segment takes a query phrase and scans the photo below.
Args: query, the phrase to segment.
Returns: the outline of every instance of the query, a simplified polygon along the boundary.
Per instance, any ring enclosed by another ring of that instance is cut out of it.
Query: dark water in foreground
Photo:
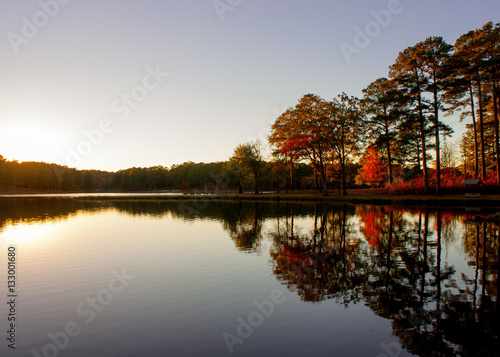
[[[1,356],[374,356],[494,356],[499,349],[499,226],[482,222],[463,212],[440,209],[405,209],[383,206],[275,204],[267,203],[117,201],[89,202],[60,198],[2,198],[0,202],[0,271],[3,280],[0,300]],[[15,304],[10,303],[7,287],[9,247],[15,247]],[[8,334],[12,304],[15,316],[15,351],[9,348]]]

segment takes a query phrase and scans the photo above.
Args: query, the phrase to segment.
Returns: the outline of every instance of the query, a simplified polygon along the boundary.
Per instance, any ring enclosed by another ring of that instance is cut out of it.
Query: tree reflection
[[[237,209],[225,211],[223,222],[224,229],[228,231],[236,246],[240,250],[244,252],[259,252],[262,235],[262,219],[260,211],[260,203],[254,202],[244,208],[242,202],[239,202]]]
[[[274,236],[274,243],[270,253],[273,261],[273,272],[289,289],[296,292],[304,301],[316,302],[333,298],[338,302],[346,305],[360,301],[362,297],[362,284],[367,263],[356,252],[360,250],[358,245],[364,242],[349,239],[349,233],[352,228],[349,219],[353,214],[352,208],[345,205],[337,206],[330,210],[324,205],[316,205],[314,216],[314,227],[311,233],[299,234],[294,234],[293,213],[289,216],[287,211],[284,217],[288,222],[289,218],[293,222],[278,230]]]
[[[58,221],[79,213],[112,209],[131,215],[145,215],[161,219],[166,216],[184,220],[208,220],[220,222],[238,250],[248,253],[260,253],[265,239],[269,238],[272,270],[277,279],[306,302],[318,303],[330,299],[347,307],[354,303],[363,302],[378,316],[391,320],[393,332],[402,346],[411,353],[422,356],[481,356],[494,355],[499,348],[499,270],[500,230],[497,225],[440,208],[405,209],[385,206],[356,206],[345,204],[302,204],[211,201],[105,201],[101,202],[43,198],[39,199],[3,199],[0,206],[0,229],[7,224],[20,221]]]
[[[442,209],[431,210],[427,209],[411,212],[389,207],[357,206],[355,214],[350,206],[325,207],[316,205],[313,230],[295,235],[292,230],[301,231],[300,227],[292,225],[280,225],[273,237],[271,256],[276,277],[305,301],[314,302],[333,299],[348,306],[350,302],[364,301],[377,315],[391,320],[393,331],[402,345],[411,353],[422,356],[489,355],[498,349],[498,332],[500,328],[498,316],[499,226],[484,222],[465,226],[463,233],[463,251],[467,257],[467,264],[475,269],[470,277],[466,270],[457,270],[447,259],[448,252],[462,236],[460,217]],[[294,221],[288,211],[285,215],[287,221]],[[355,222],[359,222],[359,237]]]
[[[0,233],[5,226],[10,224],[14,225],[21,222],[35,223],[54,222],[65,220],[72,216],[84,211],[92,212],[96,212],[103,209],[105,205],[95,202],[77,201],[77,200],[61,198],[23,198],[14,197],[10,198],[0,198]]]

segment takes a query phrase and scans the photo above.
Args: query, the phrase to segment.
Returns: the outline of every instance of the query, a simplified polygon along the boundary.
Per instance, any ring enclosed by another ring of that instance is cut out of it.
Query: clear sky
[[[272,122],[287,106],[294,106],[303,94],[312,93],[329,100],[344,91],[350,95],[361,96],[361,90],[377,78],[385,76],[400,51],[430,36],[441,36],[451,44],[463,33],[480,27],[488,21],[499,22],[500,1],[496,0],[308,0],[51,0],[3,1],[0,5],[0,154],[9,159],[52,162],[82,169],[92,168],[113,171],[130,167],[179,164],[185,161],[206,162],[226,160],[238,144],[257,138],[265,139]],[[450,118],[444,119],[461,134],[464,126]],[[346,56],[346,48],[356,50]]]

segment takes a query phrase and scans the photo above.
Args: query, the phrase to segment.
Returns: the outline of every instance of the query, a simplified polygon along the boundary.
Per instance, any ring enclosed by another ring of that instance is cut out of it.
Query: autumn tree
[[[436,194],[441,196],[441,173],[440,132],[450,135],[453,132],[451,128],[440,121],[439,117],[440,111],[444,110],[442,97],[445,90],[445,84],[449,75],[448,68],[448,62],[451,55],[452,46],[446,43],[442,37],[436,37],[432,36],[421,42],[416,45],[417,49],[416,57],[419,64],[426,79],[424,82],[424,91],[430,94],[429,104],[431,109],[435,141],[436,180]]]
[[[423,97],[424,87],[426,84],[426,79],[425,74],[417,57],[418,49],[415,46],[407,48],[399,54],[394,64],[389,67],[389,77],[397,83],[399,89],[403,90],[411,96],[414,103],[413,109],[416,115],[408,118],[416,117],[418,124],[418,135],[420,138],[420,149],[422,153],[422,165],[424,180],[424,188],[426,192],[429,190],[429,183],[427,165],[427,153],[426,130],[428,119],[425,113],[427,107]]]
[[[393,181],[393,155],[391,147],[396,138],[401,121],[405,101],[405,97],[402,92],[398,90],[394,82],[384,78],[379,78],[363,90],[363,95],[362,107],[366,115],[365,122],[370,133],[370,136],[375,145],[379,145],[385,148],[389,178],[391,184]]]
[[[496,178],[497,184],[500,184],[500,135],[499,130],[500,82],[500,23],[494,24],[490,22],[482,27],[477,33],[477,39],[481,48],[482,58],[491,96],[490,107],[493,109],[490,111],[492,119],[494,131],[495,163],[496,169]]]
[[[324,103],[325,107],[325,114],[327,115],[323,121],[324,126],[324,136],[331,146],[331,150],[340,165],[342,181],[342,190],[343,196],[347,194],[346,186],[347,170],[347,166],[350,158],[357,154],[364,139],[364,133],[362,123],[363,115],[359,107],[359,99],[343,93],[334,98],[332,102]]]
[[[455,150],[453,145],[447,142],[447,140],[443,140],[440,150],[441,152],[441,166],[445,169],[447,169],[454,168],[456,164],[456,157]]]
[[[383,165],[381,158],[377,150],[371,145],[367,150],[366,157],[362,167],[360,171],[361,177],[366,181],[371,183],[372,189],[376,183],[377,184],[383,182],[384,176],[385,165]]]
[[[472,131],[468,131],[463,134],[459,142],[459,151],[460,157],[459,157],[461,164],[464,177],[468,177],[469,168],[469,164],[473,159],[470,154],[472,150],[471,151],[473,141],[471,137]],[[477,175],[473,176],[477,178]]]
[[[276,192],[279,193],[282,187],[288,190],[287,179],[288,175],[284,174],[287,170],[286,156],[275,153],[273,156],[273,160],[269,164],[270,168],[271,180],[272,185],[276,188]]]
[[[298,104],[294,108],[290,108],[277,118],[271,128],[271,133],[269,137],[269,141],[272,146],[279,151],[294,155],[299,160],[306,160],[310,162],[321,176],[322,188],[325,196],[328,194],[326,169],[330,143],[325,139],[324,135],[325,122],[327,118],[325,114],[325,101],[318,96],[311,94],[307,94],[300,99]]]
[[[246,178],[252,178],[254,186],[254,191],[257,195],[260,191],[260,187],[264,166],[264,162],[262,156],[262,150],[260,144],[257,142],[251,143],[241,144],[236,147],[230,161],[234,166],[239,178],[239,193],[243,192],[242,188],[243,182]]]
[[[474,99],[476,94],[474,76],[476,72],[475,66],[467,47],[470,40],[474,35],[472,31],[458,38],[455,43],[455,51],[450,58],[448,67],[451,72],[449,77],[444,96],[444,101],[449,105],[449,109],[446,115],[451,115],[460,111],[460,122],[470,116],[472,120],[473,140],[474,145],[473,149],[474,157],[474,177],[479,177],[479,167],[480,161],[479,157],[478,128],[476,117],[476,103]],[[482,152],[481,156],[484,160],[484,143],[483,118],[481,110],[481,142]],[[485,171],[484,162],[482,166]]]
[[[410,168],[416,167],[418,172],[422,172],[421,157],[422,156],[421,143],[420,127],[418,118],[418,114],[413,111],[410,107],[401,118],[401,122],[397,130],[396,140],[394,140],[394,149],[393,147],[394,156],[393,160],[399,167]],[[426,143],[432,135],[432,129],[429,122],[427,120],[424,130],[424,132]],[[426,154],[426,161],[432,160],[430,154]],[[432,145],[428,144],[427,148]]]
[[[492,114],[495,130],[494,129],[495,137],[494,142],[496,151],[497,173],[498,180],[499,161],[498,130],[498,104],[499,96],[498,94],[500,45],[499,32],[499,25],[489,22],[480,29],[473,30],[463,35],[456,41],[455,45],[456,51],[454,55],[460,62],[461,68],[460,74],[470,85],[470,92],[472,115],[475,114],[472,99],[473,94],[477,99],[478,106],[477,111],[479,118],[479,138],[481,157],[480,161],[481,165],[481,177],[486,180],[487,170],[487,162],[486,119],[487,106],[488,98],[486,92],[490,89],[491,94]]]

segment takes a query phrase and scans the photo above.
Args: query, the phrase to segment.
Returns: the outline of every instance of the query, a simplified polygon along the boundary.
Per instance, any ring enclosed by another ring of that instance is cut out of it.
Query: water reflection
[[[78,214],[78,212],[98,212],[110,206],[101,203],[80,201],[71,199],[51,198],[0,198],[0,233],[6,225],[15,225],[19,223],[23,223],[27,224],[32,223],[59,222],[67,219]]]
[[[238,250],[247,253],[261,253],[266,240],[269,244],[270,268],[277,279],[304,302],[316,304],[330,299],[347,307],[357,303],[364,303],[378,316],[391,321],[393,333],[398,339],[401,347],[413,354],[421,356],[492,355],[500,348],[498,341],[499,323],[499,229],[497,225],[460,212],[440,208],[404,209],[393,207],[319,204],[315,205],[258,203],[254,202],[152,201],[82,201],[67,199],[1,199],[0,212],[0,228],[20,222],[57,222],[85,212],[101,212],[112,210],[134,216],[167,217],[188,221],[210,220],[220,222]]]
[[[498,350],[499,321],[498,317],[499,233],[498,226],[485,222],[476,221],[461,230],[457,228],[465,217],[439,209],[431,211],[427,208],[415,213],[388,207],[344,206],[315,208],[313,231],[302,235],[293,234],[293,225],[281,229],[275,236],[272,250],[273,270],[277,277],[305,301],[317,302],[327,299],[334,299],[345,306],[362,301],[377,315],[391,320],[394,333],[403,347],[413,354],[425,356],[438,355],[448,356],[461,355],[491,355]],[[468,276],[466,271],[456,269],[443,253],[444,247],[461,246],[465,255],[465,263],[476,270],[474,276]],[[355,224],[360,235],[356,235]]]

